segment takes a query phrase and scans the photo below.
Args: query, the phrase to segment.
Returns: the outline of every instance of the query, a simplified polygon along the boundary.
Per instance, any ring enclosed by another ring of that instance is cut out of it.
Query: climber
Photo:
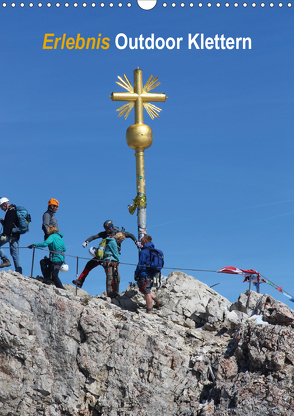
[[[150,249],[154,249],[154,245],[152,242],[152,237],[146,234],[141,239],[142,248],[139,255],[139,262],[135,271],[135,279],[137,282],[140,292],[145,295],[146,305],[146,311],[148,314],[152,314],[152,302],[154,301],[156,306],[159,307],[163,306],[162,302],[156,296],[151,290],[153,281],[156,271],[148,267],[150,264]]]
[[[124,241],[126,237],[122,232],[118,232],[114,237],[110,237],[110,236],[106,238],[106,243],[104,255],[103,260],[103,265],[106,275],[106,289],[108,297],[114,297],[118,296],[119,292],[120,275],[119,270],[119,255],[118,246]]]
[[[49,237],[47,233],[47,229],[50,225],[54,225],[57,229],[58,227],[58,223],[56,219],[55,214],[57,211],[59,207],[59,203],[57,199],[51,198],[48,202],[48,208],[43,215],[42,220],[42,229],[44,233],[44,240],[45,240]]]
[[[67,250],[63,241],[63,234],[59,232],[58,228],[51,224],[47,229],[48,238],[42,243],[32,244],[28,246],[28,248],[39,247],[48,247],[52,256],[50,260],[50,273],[47,268],[41,270],[42,271],[44,278],[43,282],[51,284],[51,280],[57,288],[65,289],[64,288],[58,276],[59,271],[62,266],[64,262],[64,252]]]
[[[90,242],[96,239],[100,238],[104,240],[105,239],[110,236],[115,236],[118,232],[122,232],[126,238],[131,238],[135,243],[138,247],[138,243],[134,235],[122,229],[122,231],[117,227],[114,226],[112,220],[108,220],[103,223],[104,230],[96,235],[90,237],[81,245],[85,248],[88,244]],[[77,280],[73,280],[72,283],[78,287],[81,288],[87,276],[91,270],[101,264],[102,264],[102,259],[98,258],[94,253],[94,258],[88,261],[83,271]],[[120,255],[121,244],[118,240],[118,251]]]
[[[0,222],[3,226],[3,230],[0,239],[0,247],[5,244],[9,242],[10,248],[10,253],[13,259],[14,265],[16,271],[22,274],[22,269],[19,256],[19,243],[20,233],[18,232],[16,227],[18,226],[19,222],[17,214],[17,207],[9,202],[9,200],[5,197],[0,197],[0,208],[6,213],[4,219],[1,219]],[[11,264],[3,249],[0,248],[0,258],[2,259],[2,263],[0,264],[0,268],[8,267],[12,265]]]
[[[43,213],[42,222],[42,229],[44,233],[44,242],[49,236],[47,233],[47,228],[52,225],[58,228],[58,223],[56,219],[55,214],[57,211],[59,207],[59,203],[58,199],[50,198],[48,202],[48,207],[44,214]],[[40,260],[40,265],[42,272],[43,275],[50,276],[51,272],[51,265],[52,255],[50,252],[49,257],[49,259],[46,255],[43,259]]]

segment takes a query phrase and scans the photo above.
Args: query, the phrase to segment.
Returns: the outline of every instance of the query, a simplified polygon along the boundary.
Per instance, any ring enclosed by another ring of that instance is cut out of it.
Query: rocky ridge
[[[104,295],[92,297],[80,289],[76,297],[74,287],[68,284],[64,291],[13,272],[1,271],[0,276],[0,416],[11,416],[118,416],[157,415],[176,416],[224,416],[228,415],[247,416],[294,416],[294,311],[270,296],[251,292],[250,303],[246,309],[248,293],[241,294],[238,300],[233,304],[203,283],[180,272],[172,272],[156,292],[165,305],[150,315],[145,314],[145,300],[136,288],[129,287],[121,296],[111,300]]]

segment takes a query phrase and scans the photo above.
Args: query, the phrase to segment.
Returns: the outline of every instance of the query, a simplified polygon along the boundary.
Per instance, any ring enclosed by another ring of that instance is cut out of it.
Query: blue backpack
[[[148,266],[149,268],[155,272],[160,272],[164,265],[164,255],[162,251],[155,248],[148,248],[148,249],[150,252],[150,263]]]
[[[27,210],[24,207],[20,206],[16,206],[16,211],[18,219],[18,227],[12,229],[13,234],[14,233],[17,233],[24,234],[29,231],[29,224],[31,221],[31,217]]]

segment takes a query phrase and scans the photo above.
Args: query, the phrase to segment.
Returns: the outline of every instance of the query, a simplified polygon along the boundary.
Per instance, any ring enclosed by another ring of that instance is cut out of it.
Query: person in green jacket
[[[118,232],[114,237],[106,237],[106,243],[103,260],[103,265],[106,275],[106,289],[108,297],[116,297],[119,293],[120,274],[118,269],[119,265],[119,255],[118,246],[126,237],[122,232]]]
[[[50,225],[47,229],[47,234],[50,236],[42,243],[38,243],[28,246],[29,248],[38,247],[48,247],[52,255],[52,259],[50,259],[50,272],[52,281],[56,287],[63,289],[64,288],[58,276],[60,268],[64,262],[64,252],[67,250],[63,241],[63,234],[59,232],[58,228],[54,225]],[[44,269],[42,271],[44,278],[44,282],[50,279],[50,274],[49,277]]]

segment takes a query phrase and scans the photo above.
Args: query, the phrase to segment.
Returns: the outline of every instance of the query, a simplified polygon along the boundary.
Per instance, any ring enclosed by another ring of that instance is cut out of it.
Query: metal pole
[[[136,157],[136,162],[137,196],[141,195],[146,196],[145,181],[145,170],[144,151],[145,150],[141,149],[136,151],[135,155]],[[147,214],[146,207],[140,207],[140,205],[137,209],[137,214],[138,236],[139,242],[147,231]]]
[[[78,259],[79,259],[77,255],[77,259],[76,272],[76,296],[77,294],[77,286],[78,272]]]
[[[113,101],[127,101],[128,103],[119,108],[117,111],[120,111],[119,116],[124,115],[125,120],[134,106],[135,124],[128,127],[126,134],[127,145],[131,148],[135,150],[136,162],[136,172],[137,194],[133,204],[128,207],[132,215],[137,207],[138,240],[140,241],[147,231],[147,218],[146,209],[147,203],[145,185],[145,173],[144,150],[150,147],[153,141],[153,134],[152,129],[144,123],[143,111],[144,107],[151,118],[158,117],[158,112],[162,110],[149,102],[153,101],[158,102],[165,102],[167,96],[162,93],[150,93],[150,91],[159,85],[158,77],[155,78],[151,75],[144,86],[143,81],[142,70],[138,68],[134,70],[134,88],[125,74],[123,78],[118,76],[119,82],[116,83],[129,92],[113,93],[110,96]]]
[[[260,293],[260,278],[258,275],[257,286],[257,293]]]
[[[247,300],[246,311],[247,315],[248,314],[249,302],[250,302],[251,286],[251,275],[249,278],[249,292]]]
[[[35,247],[33,247],[32,261],[31,272],[31,276],[29,277],[33,278],[33,273],[34,261],[35,251]]]

